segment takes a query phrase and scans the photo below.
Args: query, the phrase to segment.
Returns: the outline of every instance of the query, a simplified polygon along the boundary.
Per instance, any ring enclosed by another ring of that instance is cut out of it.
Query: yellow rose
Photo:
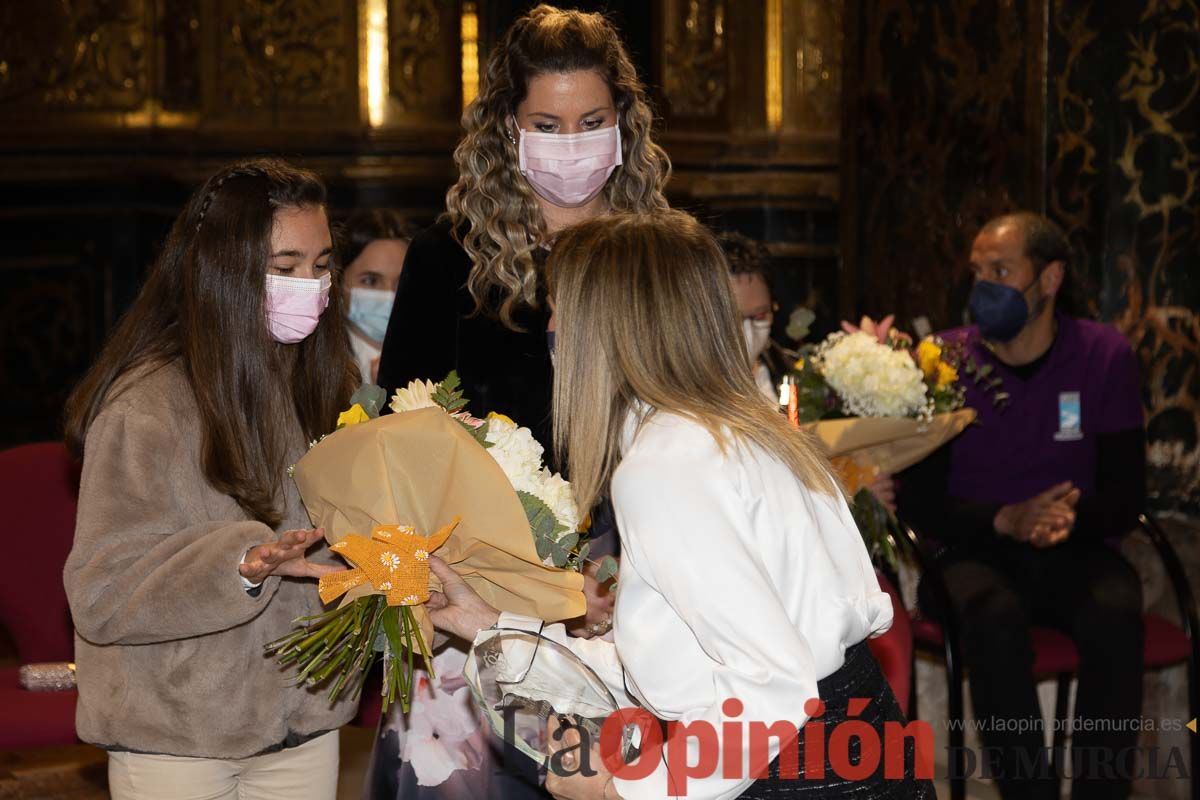
[[[802,358],[795,360],[793,367],[794,371],[800,371],[804,370],[805,360]]]
[[[486,419],[498,419],[511,425],[517,425],[512,419],[505,415],[500,413],[494,412],[489,412]]]
[[[942,349],[931,338],[920,341],[916,351],[917,364],[926,378],[931,379],[938,375],[941,364]]]
[[[336,428],[340,429],[344,427],[369,421],[371,419],[360,404],[356,403],[349,409],[341,413],[338,418]]]
[[[937,366],[936,387],[939,389],[943,388],[958,381],[958,374],[956,369],[947,363],[939,362]]]

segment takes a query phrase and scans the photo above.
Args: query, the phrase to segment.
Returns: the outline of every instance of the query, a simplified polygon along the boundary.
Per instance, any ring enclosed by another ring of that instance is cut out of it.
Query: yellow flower
[[[795,360],[793,367],[794,371],[800,371],[804,370],[805,360],[802,358]]]
[[[336,428],[339,429],[371,420],[360,404],[356,403],[349,409],[341,413],[338,418]]]
[[[491,412],[487,415],[487,419],[498,419],[511,425],[517,425],[512,419],[505,415],[500,413],[495,412]]]
[[[944,362],[939,362],[937,365],[936,388],[940,389],[957,382],[959,377],[956,369],[950,365]]]
[[[939,368],[941,364],[942,349],[931,339],[924,339],[919,344],[916,351],[916,357],[917,363],[926,379],[932,379],[939,374]]]

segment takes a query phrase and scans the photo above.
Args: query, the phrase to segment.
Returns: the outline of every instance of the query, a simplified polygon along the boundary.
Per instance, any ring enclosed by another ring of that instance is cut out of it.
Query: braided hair
[[[218,171],[195,193],[175,223],[143,287],[91,369],[71,395],[66,408],[66,437],[72,451],[82,457],[88,430],[103,407],[147,371],[173,363],[183,372],[193,392],[201,435],[202,470],[212,487],[234,498],[249,517],[275,527],[282,519],[281,493],[289,454],[302,437],[310,441],[329,431],[358,383],[345,329],[339,277],[335,271],[330,302],[313,334],[298,344],[284,346],[271,339],[266,323],[265,280],[277,210],[326,207],[326,190],[318,175],[276,159],[256,159],[234,163]]]

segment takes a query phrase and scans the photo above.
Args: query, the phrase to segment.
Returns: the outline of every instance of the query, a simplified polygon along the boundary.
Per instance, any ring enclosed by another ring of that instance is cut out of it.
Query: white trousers
[[[113,800],[336,800],[339,754],[339,732],[332,731],[299,746],[272,753],[236,760],[226,760],[115,752],[109,753],[108,764],[109,790]]]

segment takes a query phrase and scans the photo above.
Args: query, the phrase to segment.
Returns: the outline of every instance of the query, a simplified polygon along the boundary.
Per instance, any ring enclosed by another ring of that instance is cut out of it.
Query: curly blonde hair
[[[467,286],[479,309],[498,297],[499,308],[491,308],[508,327],[515,327],[511,314],[518,305],[537,305],[538,270],[533,251],[548,240],[544,220],[534,194],[519,171],[517,147],[510,138],[506,122],[526,96],[529,81],[538,75],[594,70],[604,78],[613,96],[621,128],[623,165],[618,167],[603,189],[610,208],[619,211],[646,212],[669,207],[662,191],[670,175],[670,163],[665,151],[651,140],[652,117],[643,86],[614,26],[601,14],[561,10],[543,3],[515,22],[490,55],[478,97],[463,112],[464,135],[453,155],[460,176],[446,196],[447,217],[473,265]]]

